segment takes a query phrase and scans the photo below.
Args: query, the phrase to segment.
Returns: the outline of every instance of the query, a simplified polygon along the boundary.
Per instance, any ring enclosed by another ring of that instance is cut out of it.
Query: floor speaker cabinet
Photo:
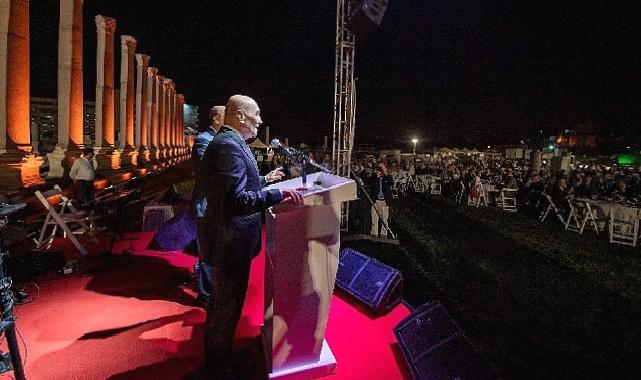
[[[395,327],[394,332],[402,352],[416,380],[450,380],[454,379],[467,380],[482,380],[495,378],[492,371],[474,348],[462,329],[457,324],[439,302],[430,302],[419,307]]]
[[[352,1],[353,4],[347,21],[348,27],[355,35],[360,36],[366,35],[380,26],[387,7],[388,0],[361,0],[359,1]]]
[[[181,213],[172,218],[161,225],[155,235],[154,240],[163,251],[183,250],[192,243],[196,237],[196,225],[194,220],[190,214],[186,213]]]
[[[339,288],[353,296],[364,304],[376,315],[382,315],[388,312],[401,302],[403,286],[403,276],[397,269],[391,267],[350,248],[344,248],[340,254],[336,283]]]

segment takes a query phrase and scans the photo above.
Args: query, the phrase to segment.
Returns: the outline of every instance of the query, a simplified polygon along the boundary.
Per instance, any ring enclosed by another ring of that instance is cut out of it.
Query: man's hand
[[[282,190],[283,198],[283,202],[288,202],[295,206],[303,206],[304,204],[303,194],[295,190]]]
[[[265,176],[265,180],[269,183],[282,179],[285,175],[282,170],[284,169],[281,167],[279,167],[270,172]]]

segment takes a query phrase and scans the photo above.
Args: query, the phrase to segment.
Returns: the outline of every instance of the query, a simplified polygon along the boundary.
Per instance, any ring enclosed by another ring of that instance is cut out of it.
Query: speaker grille
[[[416,379],[444,380],[461,379],[492,379],[492,372],[472,346],[462,330],[451,317],[439,302],[432,302],[421,306],[399,324],[394,330],[396,337],[404,356]]]
[[[390,310],[401,301],[402,291],[402,277],[399,271],[365,255],[359,252],[346,248],[341,251],[336,283],[338,287],[349,293],[370,307],[375,313],[380,314],[384,313]]]

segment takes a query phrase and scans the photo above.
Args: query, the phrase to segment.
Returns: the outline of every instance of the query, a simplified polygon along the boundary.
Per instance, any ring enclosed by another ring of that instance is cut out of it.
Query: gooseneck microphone
[[[277,138],[271,140],[271,146],[277,150],[281,153],[284,154],[291,163],[298,166],[301,166],[299,162],[292,154],[289,149],[282,144]]]

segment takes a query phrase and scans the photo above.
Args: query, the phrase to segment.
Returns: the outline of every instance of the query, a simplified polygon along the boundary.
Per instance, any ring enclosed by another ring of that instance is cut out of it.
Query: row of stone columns
[[[130,36],[121,36],[122,61],[120,95],[119,146],[115,147],[114,42],[116,20],[98,15],[95,20],[97,28],[97,58],[95,135],[94,148],[100,171],[107,172],[144,163],[176,158],[188,153],[184,140],[183,113],[184,96],[176,93],[174,82],[159,75],[157,69],[149,66],[150,56],[135,53],[136,39]],[[29,0],[0,0],[0,188],[17,188],[41,183],[38,170],[43,160],[31,155],[30,117]],[[62,177],[83,149],[84,128],[83,91],[83,0],[60,0],[58,91],[58,140],[55,150],[48,154],[50,165],[49,177]],[[137,68],[137,84],[133,85]]]
[[[96,105],[96,110],[101,109],[103,114],[100,118],[96,117],[96,131],[101,130],[104,136],[108,133],[110,137],[101,139],[102,145],[96,147],[96,157],[105,169],[118,170],[120,163],[125,167],[135,166],[140,163],[171,159],[185,154],[184,129],[178,129],[183,123],[183,107],[178,108],[179,97],[184,100],[181,94],[176,94],[175,85],[171,79],[158,75],[158,68],[149,67],[150,56],[135,53],[137,42],[133,36],[123,35],[121,39],[120,115],[119,125],[120,137],[118,150],[113,149],[114,137],[114,129],[109,118],[104,116],[105,111],[113,115],[113,110],[106,107],[113,93],[106,84],[100,89],[97,84],[97,100],[102,92],[103,103],[101,108]],[[97,83],[102,83],[107,83],[106,76],[113,80],[113,37],[116,25],[115,20],[98,15],[95,20],[98,30],[98,47],[97,62],[98,72]],[[138,78],[136,87],[133,86],[136,68]],[[136,106],[136,113],[134,118],[134,102]]]

